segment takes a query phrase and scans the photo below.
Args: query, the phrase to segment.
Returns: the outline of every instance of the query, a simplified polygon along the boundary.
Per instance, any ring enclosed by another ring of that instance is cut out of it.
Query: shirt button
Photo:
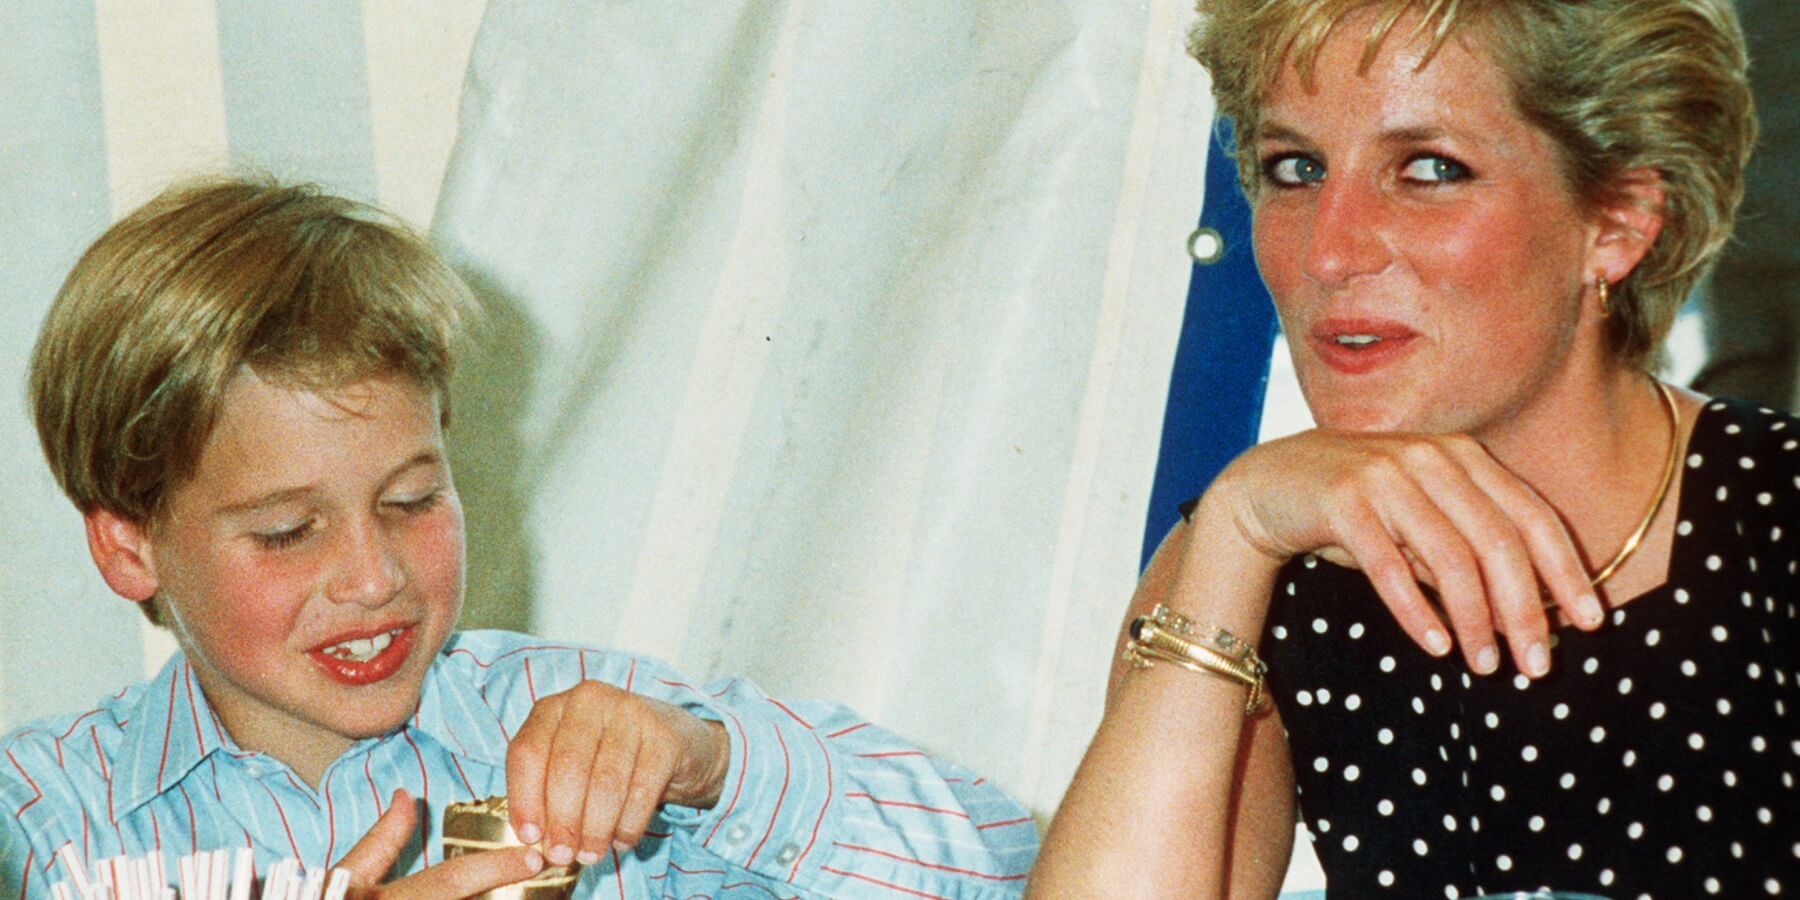
[[[799,855],[799,848],[793,844],[786,844],[780,850],[776,857],[776,862],[783,865],[793,862],[795,858]]]
[[[728,843],[735,844],[741,843],[747,839],[749,835],[749,827],[745,823],[739,822],[727,829],[725,833],[725,838]]]

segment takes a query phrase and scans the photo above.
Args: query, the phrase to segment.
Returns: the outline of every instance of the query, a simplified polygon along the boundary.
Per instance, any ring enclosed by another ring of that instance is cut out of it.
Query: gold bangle
[[[1267,668],[1250,645],[1218,626],[1201,626],[1158,603],[1149,614],[1136,617],[1129,627],[1129,639],[1121,656],[1135,668],[1147,668],[1155,661],[1168,662],[1193,671],[1225,678],[1245,685],[1250,691],[1245,706],[1246,716],[1260,708],[1264,701],[1263,680]]]

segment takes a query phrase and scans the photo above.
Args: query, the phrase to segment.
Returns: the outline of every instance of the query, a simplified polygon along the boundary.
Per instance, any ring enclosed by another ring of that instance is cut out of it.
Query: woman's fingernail
[[[525,862],[530,871],[534,873],[541,871],[544,867],[545,861],[541,853],[533,847],[527,851],[525,858]]]
[[[1596,625],[1600,623],[1604,615],[1603,609],[1596,595],[1592,593],[1586,593],[1577,598],[1577,606],[1581,617],[1587,624]]]
[[[1498,653],[1495,647],[1489,646],[1483,648],[1477,652],[1475,662],[1478,673],[1483,675],[1490,674],[1497,670],[1499,664]]]
[[[556,865],[568,865],[574,858],[574,850],[564,845],[558,844],[551,847],[546,854],[547,860]]]
[[[1542,643],[1534,643],[1528,648],[1526,660],[1529,674],[1535,677],[1540,677],[1547,673],[1550,665],[1548,647]]]
[[[1427,632],[1425,637],[1427,648],[1433,655],[1441,656],[1449,652],[1451,648],[1451,643],[1447,634],[1440,629],[1432,629]]]
[[[592,865],[599,861],[600,855],[595,851],[583,849],[577,853],[576,858],[582,865]]]
[[[521,842],[525,844],[534,844],[538,842],[541,837],[541,833],[539,829],[535,824],[528,823],[518,828],[518,836]]]

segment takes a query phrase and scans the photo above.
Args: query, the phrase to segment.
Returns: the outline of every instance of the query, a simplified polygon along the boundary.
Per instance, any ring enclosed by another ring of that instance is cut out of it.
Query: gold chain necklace
[[[1670,389],[1661,380],[1653,380],[1665,405],[1670,421],[1670,446],[1664,464],[1659,485],[1642,519],[1614,557],[1591,578],[1591,585],[1597,587],[1611,577],[1639,546],[1657,515],[1672,483],[1680,456],[1680,442],[1681,420],[1676,401]]]

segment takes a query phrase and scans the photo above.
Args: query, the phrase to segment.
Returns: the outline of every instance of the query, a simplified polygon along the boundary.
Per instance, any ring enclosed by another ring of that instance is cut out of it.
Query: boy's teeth
[[[323,652],[337,659],[358,662],[365,662],[375,657],[390,646],[397,630],[366,638],[353,639],[329,647]]]
[[[1375,335],[1358,334],[1352,335],[1338,335],[1334,340],[1341,345],[1352,346],[1366,346],[1376,342],[1380,339]]]

